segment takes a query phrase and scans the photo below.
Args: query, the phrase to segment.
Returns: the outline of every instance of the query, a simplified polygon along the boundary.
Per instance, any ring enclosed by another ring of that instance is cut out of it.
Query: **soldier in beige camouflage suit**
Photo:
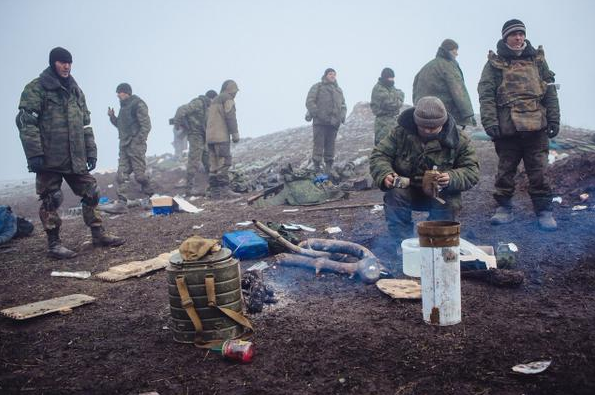
[[[123,244],[124,240],[105,232],[97,208],[99,197],[96,180],[89,172],[95,168],[97,160],[97,150],[84,94],[70,73],[72,61],[72,56],[65,48],[57,47],[50,52],[49,67],[25,87],[21,95],[16,121],[30,172],[36,173],[36,191],[41,201],[40,218],[48,238],[48,256],[59,259],[72,258],[77,254],[63,246],[60,239],[61,220],[57,211],[63,200],[61,188],[62,180],[66,181],[76,195],[81,197],[82,211],[85,224],[91,228],[93,245],[98,246],[117,246]]]
[[[519,20],[514,19],[506,22],[502,29],[502,38],[497,45],[497,55],[490,50],[478,87],[481,110],[481,121],[488,135],[492,137],[499,160],[494,195],[498,207],[490,222],[495,225],[505,224],[513,221],[512,198],[515,188],[515,177],[519,163],[522,159],[529,182],[529,192],[538,221],[539,229],[550,231],[558,229],[552,211],[552,193],[545,176],[549,146],[548,139],[556,136],[559,132],[560,112],[557,94],[554,84],[554,74],[548,67],[542,47],[535,49],[525,37],[526,33],[525,25]]]

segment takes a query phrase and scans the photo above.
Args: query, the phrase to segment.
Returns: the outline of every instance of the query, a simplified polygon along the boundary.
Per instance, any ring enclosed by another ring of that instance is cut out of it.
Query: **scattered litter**
[[[247,226],[252,225],[252,222],[250,221],[242,221],[244,222],[239,222],[235,224],[238,226]]]
[[[340,227],[328,227],[324,230],[329,234],[332,234],[341,233],[342,231]]]
[[[580,194],[579,197],[581,202],[584,202],[589,199],[589,194],[587,193],[582,193],[584,194]]]
[[[379,290],[395,299],[421,299],[421,287],[419,282],[412,280],[390,279],[381,279],[376,282],[376,286],[377,286]]]
[[[286,230],[293,231],[300,230],[302,229],[298,226],[293,224],[282,224],[283,229]]]
[[[153,216],[153,212],[151,211],[146,211],[148,212],[144,212],[139,215],[139,217],[144,218],[148,218]]]
[[[66,272],[68,271],[52,271],[51,274],[52,277],[68,277],[84,279],[91,277],[91,273],[88,271]]]
[[[82,214],[82,207],[80,206],[76,206],[78,207],[74,207],[68,208],[67,213],[68,216],[77,216]]]
[[[346,381],[346,379],[342,377],[338,379],[339,383],[344,384]]]
[[[283,212],[286,213],[290,213],[299,212],[299,209],[284,209]]]
[[[163,326],[162,329],[164,330],[168,330],[169,329],[168,326]]]
[[[132,277],[139,277],[147,273],[165,268],[168,265],[170,257],[178,251],[176,250],[169,253],[164,253],[154,258],[142,261],[134,261],[127,263],[114,266],[107,271],[97,274],[96,277],[103,281],[114,282],[120,281]]]
[[[113,184],[110,184],[106,187],[110,188],[113,188]]]
[[[196,196],[192,196],[187,199],[190,201],[194,201],[200,199]]]
[[[552,200],[552,202],[560,204],[562,203],[562,197],[558,196],[556,198],[555,196]]]
[[[67,312],[72,310],[72,308],[94,302],[96,299],[90,296],[82,294],[72,294],[65,296],[46,300],[5,309],[0,311],[0,313],[10,318],[18,320],[22,320],[47,314],[57,312]]]
[[[546,361],[538,361],[532,362],[525,364],[521,364],[513,366],[512,370],[519,373],[528,374],[535,374],[540,373],[546,370],[551,364],[551,359]]]
[[[316,230],[315,228],[309,227],[304,225],[291,223],[291,224],[289,225],[294,226],[304,231],[309,232],[315,232]]]
[[[374,205],[374,206],[370,211],[370,213],[374,213],[379,212],[384,210],[384,207],[381,205]]]
[[[518,248],[515,243],[508,243],[508,248],[509,246],[510,251],[515,252],[515,253],[518,252]]]
[[[204,224],[200,224],[202,225],[195,225],[191,228],[194,230],[198,230],[204,227]]]
[[[165,159],[164,158],[160,158],[157,162],[157,164],[163,163]]]
[[[580,211],[585,210],[589,207],[585,205],[576,205],[572,207],[572,211]]]
[[[103,196],[99,198],[99,200],[98,204],[101,205],[109,203],[109,199],[110,198]]]
[[[259,261],[247,269],[245,270],[248,271],[262,271],[268,268],[269,268],[269,266],[267,262],[263,261]]]
[[[553,150],[548,154],[548,164],[552,164],[557,161],[559,161],[568,157],[570,155],[567,153],[558,153],[557,151]]]
[[[122,216],[122,214],[119,214],[115,215],[109,216],[110,219],[114,219],[118,218]]]
[[[202,211],[204,211],[204,209],[200,208],[198,208],[180,196],[175,196],[173,199],[178,206],[180,210],[185,212],[192,213],[198,213]]]

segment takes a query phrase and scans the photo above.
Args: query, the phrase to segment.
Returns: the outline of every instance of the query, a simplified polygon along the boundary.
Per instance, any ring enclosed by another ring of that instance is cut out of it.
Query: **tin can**
[[[224,358],[231,360],[237,361],[243,363],[251,363],[254,353],[253,343],[249,341],[237,340],[227,340],[222,344],[221,351]]]

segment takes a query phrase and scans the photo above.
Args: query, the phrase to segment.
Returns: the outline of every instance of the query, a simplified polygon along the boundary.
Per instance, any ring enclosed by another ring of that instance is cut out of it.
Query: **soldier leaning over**
[[[41,201],[40,218],[48,239],[48,256],[59,259],[72,258],[77,254],[63,246],[60,239],[61,220],[57,211],[63,200],[61,188],[62,180],[65,180],[75,194],[81,197],[83,220],[91,228],[93,246],[117,246],[123,244],[124,240],[105,232],[97,209],[99,194],[96,180],[89,172],[95,168],[97,160],[97,151],[84,94],[70,73],[72,61],[72,56],[65,48],[57,47],[50,52],[49,67],[25,87],[20,99],[19,110],[16,121],[30,171],[36,173],[36,191]]]
[[[397,126],[397,118],[404,101],[404,92],[394,87],[394,81],[395,75],[393,70],[389,68],[383,68],[381,75],[373,89],[370,103],[371,109],[376,118],[374,126],[375,132],[374,144],[376,145]]]
[[[497,225],[513,222],[512,199],[515,188],[515,177],[519,163],[522,159],[529,181],[529,191],[540,229],[551,231],[558,229],[552,211],[552,193],[545,176],[549,144],[548,139],[556,136],[559,132],[560,114],[558,98],[554,83],[554,73],[549,69],[541,46],[536,50],[526,38],[526,26],[519,20],[514,19],[506,22],[502,29],[502,39],[497,42],[497,55],[490,51],[478,87],[481,110],[481,121],[488,135],[492,137],[499,160],[495,184],[494,197],[499,206],[491,219],[492,224]]]

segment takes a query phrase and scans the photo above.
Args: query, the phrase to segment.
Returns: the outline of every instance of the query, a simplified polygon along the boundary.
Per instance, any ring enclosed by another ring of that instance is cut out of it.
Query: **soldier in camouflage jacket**
[[[389,68],[384,68],[372,92],[370,106],[373,113],[376,117],[374,126],[375,132],[374,145],[378,144],[382,139],[388,135],[393,128],[397,126],[397,117],[404,101],[404,95],[403,91],[394,87],[394,79],[395,75],[393,70]]]

